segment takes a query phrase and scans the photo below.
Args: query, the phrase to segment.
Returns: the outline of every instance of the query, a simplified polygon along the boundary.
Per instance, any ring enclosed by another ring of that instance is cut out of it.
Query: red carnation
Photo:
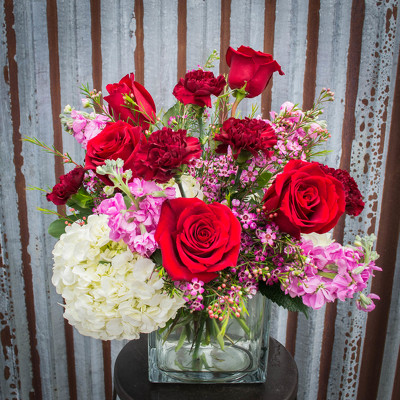
[[[141,177],[146,180],[154,180],[159,183],[166,183],[177,173],[180,166],[200,157],[202,150],[198,138],[188,137],[186,130],[173,131],[172,129],[164,127],[162,130],[154,131],[148,139],[147,143],[141,145],[139,150],[136,155],[134,169],[136,175]]]
[[[68,173],[60,177],[60,183],[56,184],[53,188],[51,193],[47,193],[46,196],[47,200],[52,202],[56,205],[62,205],[66,204],[69,198],[78,191],[82,184],[83,179],[85,171],[81,166],[77,166],[72,170]]]
[[[362,199],[362,196],[355,181],[346,170],[331,168],[323,164],[319,164],[320,168],[326,173],[334,177],[342,183],[345,193],[345,198],[346,206],[345,211],[348,215],[357,216],[363,211],[365,204]]]
[[[211,107],[211,95],[219,96],[226,84],[225,78],[221,74],[216,78],[212,72],[199,69],[187,73],[184,78],[181,78],[179,82],[175,87],[172,94],[182,103],[185,105],[190,104],[194,104],[203,107]]]
[[[245,119],[240,119],[230,118],[224,122],[219,134],[215,134],[215,140],[221,142],[217,147],[216,152],[222,154],[226,153],[228,146],[231,146],[236,160],[242,150],[249,151],[252,155],[257,156],[259,151],[262,151],[267,158],[271,157],[272,152],[271,148],[277,143],[277,140],[275,132],[271,125],[263,120],[257,119],[250,119],[246,117]]]

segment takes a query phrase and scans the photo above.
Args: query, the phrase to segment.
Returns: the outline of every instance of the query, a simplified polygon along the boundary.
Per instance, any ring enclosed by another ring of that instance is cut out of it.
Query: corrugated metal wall
[[[79,335],[62,318],[61,300],[51,285],[51,252],[54,242],[45,232],[51,218],[36,211],[35,207],[48,206],[39,192],[24,190],[28,184],[41,187],[52,184],[63,171],[62,163],[20,140],[26,134],[68,151],[77,160],[83,156],[80,146],[61,131],[58,116],[65,104],[80,106],[79,85],[87,82],[98,89],[132,71],[151,93],[159,109],[173,104],[172,88],[185,70],[200,65],[214,48],[224,54],[229,44],[234,47],[244,44],[273,54],[287,75],[275,78],[272,85],[257,101],[264,115],[287,99],[309,107],[323,86],[334,89],[336,101],[327,107],[326,114],[332,136],[327,146],[333,151],[324,160],[328,165],[349,169],[365,195],[367,205],[360,217],[344,219],[334,232],[338,240],[350,241],[357,232],[375,233],[378,237],[379,264],[384,270],[372,281],[372,290],[382,296],[375,311],[369,315],[357,311],[354,302],[330,304],[307,319],[274,307],[271,333],[293,353],[299,367],[299,400],[332,399],[400,399],[400,267],[395,265],[399,247],[400,149],[400,81],[399,62],[400,18],[397,0],[323,0],[73,0],[1,0],[0,12],[1,32],[0,125],[1,129],[0,212],[1,241],[0,278],[0,337],[2,342],[0,384],[0,399],[111,399],[113,362],[124,343],[96,341]],[[227,65],[222,61],[219,72],[227,72]]]

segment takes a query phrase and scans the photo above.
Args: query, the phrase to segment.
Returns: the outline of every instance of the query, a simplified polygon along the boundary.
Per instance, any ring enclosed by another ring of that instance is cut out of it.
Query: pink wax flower
[[[187,290],[191,292],[189,293],[193,296],[196,296],[198,293],[201,294],[204,292],[204,287],[203,289],[204,282],[195,277],[195,278],[192,279],[191,283],[188,283]]]

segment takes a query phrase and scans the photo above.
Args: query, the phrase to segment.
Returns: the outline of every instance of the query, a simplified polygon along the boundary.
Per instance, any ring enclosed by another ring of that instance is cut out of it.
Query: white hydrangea
[[[81,334],[103,340],[122,339],[137,339],[140,333],[148,333],[165,326],[168,320],[175,317],[177,311],[186,302],[179,296],[172,297],[162,291],[164,283],[157,273],[153,273],[154,265],[152,261],[131,252],[123,242],[118,243],[110,240],[106,215],[91,215],[86,225],[73,224],[69,226],[56,244],[53,251],[54,261],[52,282],[65,300],[65,309],[64,316]]]

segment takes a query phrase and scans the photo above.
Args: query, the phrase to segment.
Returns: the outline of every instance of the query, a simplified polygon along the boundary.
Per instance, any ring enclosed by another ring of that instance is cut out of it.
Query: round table
[[[150,383],[148,379],[148,360],[147,335],[143,335],[139,340],[129,342],[121,351],[116,360],[114,370],[114,400],[118,397],[122,400],[187,400],[191,399],[212,400],[292,400],[296,399],[298,383],[298,372],[296,364],[293,358],[283,345],[271,337],[267,371],[267,381],[263,384],[192,384]]]

